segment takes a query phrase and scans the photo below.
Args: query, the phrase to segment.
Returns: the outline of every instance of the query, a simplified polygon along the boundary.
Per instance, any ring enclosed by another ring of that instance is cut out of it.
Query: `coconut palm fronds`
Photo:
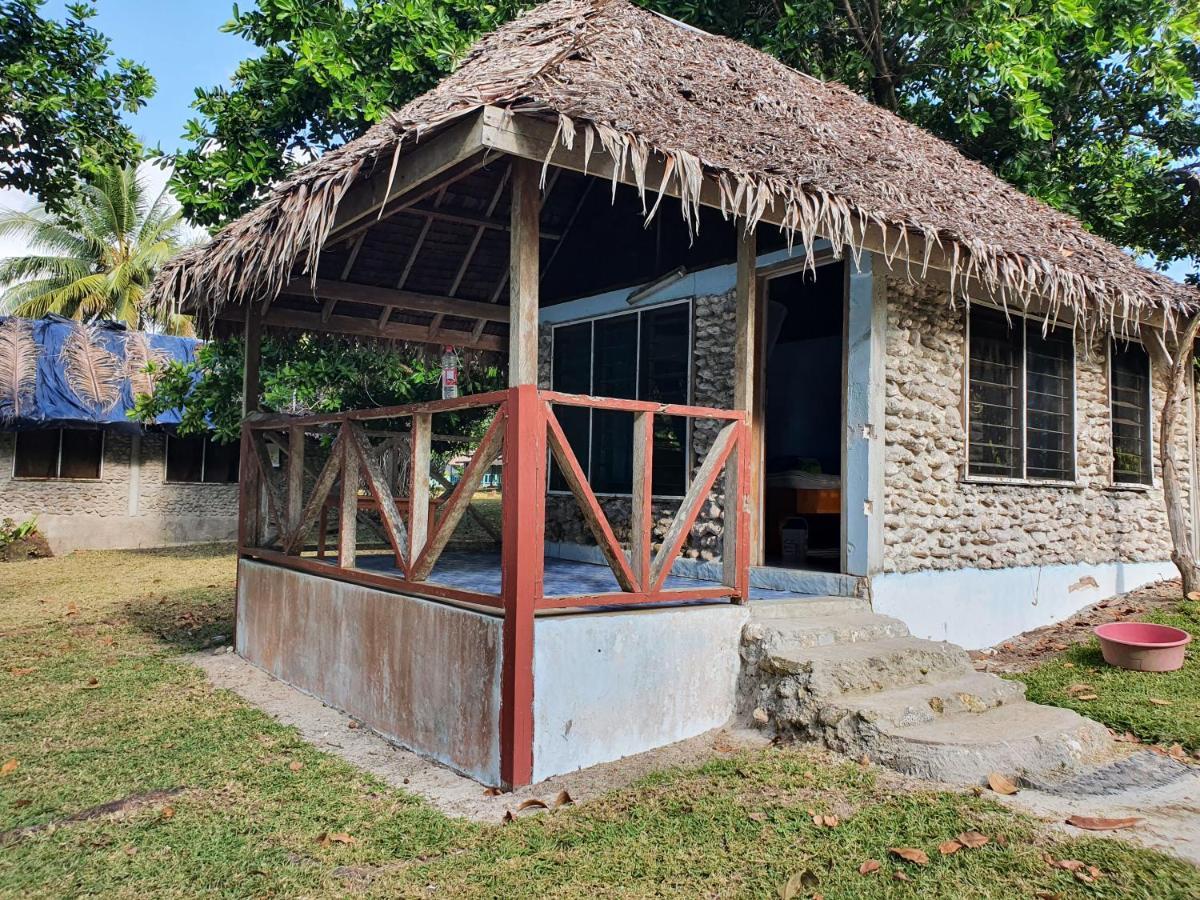
[[[170,333],[193,334],[190,319],[181,316],[175,303],[148,303],[145,292],[159,268],[181,248],[184,241],[182,216],[165,191],[154,197],[146,188],[134,167],[111,167],[97,174],[90,183],[83,183],[61,215],[39,206],[27,211],[0,211],[0,237],[18,235],[29,248],[29,254],[0,261],[0,309],[31,319],[50,313],[87,322],[99,318],[119,320],[137,331],[148,327]]]
[[[97,413],[103,413],[113,408],[120,399],[124,380],[124,368],[118,357],[106,349],[100,341],[94,327],[75,326],[63,344],[61,360],[68,385],[78,399]]]
[[[134,397],[153,394],[158,380],[170,359],[169,355],[152,347],[144,333],[130,333],[125,340],[125,376],[128,380]]]
[[[37,363],[39,353],[30,322],[18,319],[9,319],[0,324],[0,422],[19,418],[26,404],[31,403],[36,383]]]

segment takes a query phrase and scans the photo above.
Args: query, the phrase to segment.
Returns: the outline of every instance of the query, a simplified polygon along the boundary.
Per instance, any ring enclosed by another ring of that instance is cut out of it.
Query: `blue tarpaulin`
[[[171,361],[192,362],[200,340],[131,331],[119,323],[99,323],[87,326],[73,320],[51,315],[37,320],[0,317],[0,428],[15,429],[84,424],[141,427],[128,417],[138,388],[144,390],[148,382],[144,360],[151,359],[157,367]],[[178,425],[179,411],[172,411],[157,418],[157,425]],[[31,368],[30,352],[36,355],[36,368]]]

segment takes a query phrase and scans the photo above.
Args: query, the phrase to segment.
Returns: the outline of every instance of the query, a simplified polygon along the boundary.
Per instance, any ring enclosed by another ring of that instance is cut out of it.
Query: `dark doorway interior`
[[[767,284],[767,316],[765,342],[764,502],[763,507],[764,564],[831,571],[840,570],[841,530],[841,435],[844,406],[842,368],[843,363],[844,263],[836,262],[769,280]]]

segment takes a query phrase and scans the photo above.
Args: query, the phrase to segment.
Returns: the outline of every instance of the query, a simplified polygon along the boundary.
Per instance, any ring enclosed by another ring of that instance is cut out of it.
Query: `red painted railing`
[[[429,598],[502,610],[504,619],[501,730],[501,773],[506,785],[528,784],[532,769],[533,640],[535,615],[541,610],[726,598],[744,602],[748,589],[748,428],[744,413],[700,407],[565,394],[524,387],[428,403],[301,417],[256,415],[246,419],[242,436],[239,554],[302,571]],[[554,409],[578,406],[627,413],[633,417],[633,487],[628,551],[620,544],[567,439]],[[543,583],[545,508],[550,456],[556,462],[620,589],[601,593],[546,596]],[[500,591],[491,593],[430,581],[434,568],[464,515],[473,514],[484,528],[495,530],[470,504],[487,471],[503,453]],[[715,420],[721,427],[691,478],[670,526],[655,548],[652,480],[654,423],[657,416]],[[667,588],[671,569],[723,471],[725,500],[721,583]],[[458,482],[438,497],[431,497],[431,460],[433,443],[435,414],[490,409],[491,418]],[[359,552],[359,524],[375,529],[389,556],[390,571],[363,565]],[[326,559],[325,534],[331,512],[337,523],[336,556]],[[307,552],[315,530],[317,555]]]

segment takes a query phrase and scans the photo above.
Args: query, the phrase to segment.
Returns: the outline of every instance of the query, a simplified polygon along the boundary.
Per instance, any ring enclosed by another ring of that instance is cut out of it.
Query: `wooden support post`
[[[342,462],[338,554],[338,565],[342,568],[354,568],[356,563],[357,549],[357,532],[358,490],[360,482],[360,470],[353,439],[344,431],[342,437],[340,450],[343,454]]]
[[[429,530],[430,477],[432,426],[432,415],[428,413],[414,413],[412,417],[409,505],[409,530],[410,546],[408,560],[416,562],[425,546]]]
[[[260,372],[261,352],[261,330],[262,320],[261,315],[253,303],[248,303],[245,308],[244,337],[243,406],[243,416],[260,410],[261,380]]]
[[[303,426],[296,425],[289,428],[286,500],[287,507],[286,518],[286,529],[289,535],[301,526],[304,503],[305,457],[305,432]]]
[[[260,498],[261,492],[258,467],[253,442],[253,436],[250,429],[243,426],[240,447],[239,478],[239,526],[238,535],[239,549],[256,548],[262,545],[262,525],[260,511]]]
[[[531,783],[533,771],[533,651],[536,610],[543,596],[544,528],[547,456],[546,447],[546,423],[535,384],[523,384],[510,389],[503,451],[505,466],[502,506],[503,543],[502,550],[502,597],[504,606],[503,653],[500,739],[502,783],[513,789]]]
[[[734,344],[735,351],[733,408],[747,413],[749,426],[740,436],[726,464],[723,489],[725,497],[722,560],[723,584],[739,588],[739,599],[744,599],[753,548],[760,546],[761,495],[757,487],[757,462],[753,444],[755,434],[762,429],[757,420],[755,389],[758,379],[760,327],[758,284],[756,273],[756,236],[753,230],[746,232],[744,220],[737,220],[736,226],[738,242],[735,293],[736,310]]]
[[[652,487],[654,412],[639,412],[634,414],[633,425],[633,479],[631,505],[630,536],[631,562],[636,581],[642,591],[650,591],[651,551],[653,526]]]
[[[513,164],[510,248],[510,325],[508,366],[510,387],[537,384],[539,257],[540,245],[539,230],[540,200],[538,184],[540,166],[532,161],[518,158]]]

